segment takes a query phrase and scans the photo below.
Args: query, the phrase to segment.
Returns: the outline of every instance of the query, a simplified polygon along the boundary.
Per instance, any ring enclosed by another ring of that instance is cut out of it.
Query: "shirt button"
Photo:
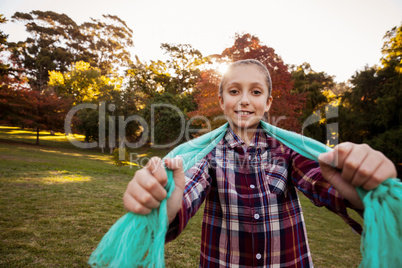
[[[262,256],[259,252],[257,255],[256,253],[256,259],[260,260]]]
[[[260,216],[257,212],[255,215],[254,213],[254,218],[257,219],[261,218],[260,217]]]
[[[254,183],[253,185],[252,183],[250,186],[251,189],[254,189],[255,187]]]

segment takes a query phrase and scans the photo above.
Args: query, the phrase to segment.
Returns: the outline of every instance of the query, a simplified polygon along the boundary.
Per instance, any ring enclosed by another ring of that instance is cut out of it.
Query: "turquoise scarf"
[[[105,235],[91,256],[88,263],[94,267],[165,267],[164,252],[165,237],[168,226],[166,203],[174,188],[173,177],[173,172],[167,169],[168,181],[166,188],[168,192],[167,198],[161,202],[160,209],[156,209],[147,215],[138,215],[130,212],[126,214],[115,223]],[[402,183],[397,179],[388,179],[375,189],[368,192],[361,188],[357,188],[358,193],[364,204],[364,224],[361,245],[362,258],[361,267],[402,267]],[[170,152],[166,157],[171,158],[178,156],[182,157],[185,172],[208,154],[219,142],[225,135],[228,123],[200,137],[180,145]],[[262,127],[268,134],[300,154],[317,162],[319,154],[333,150],[321,143],[299,134],[281,129],[261,121]]]

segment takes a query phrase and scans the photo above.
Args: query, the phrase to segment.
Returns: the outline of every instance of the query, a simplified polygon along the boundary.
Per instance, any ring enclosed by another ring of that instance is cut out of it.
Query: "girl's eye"
[[[262,92],[258,90],[254,90],[253,92],[252,90],[252,94],[257,95],[261,95],[262,93]]]
[[[239,91],[236,89],[232,89],[228,91],[230,92],[228,93],[233,94],[237,94]]]

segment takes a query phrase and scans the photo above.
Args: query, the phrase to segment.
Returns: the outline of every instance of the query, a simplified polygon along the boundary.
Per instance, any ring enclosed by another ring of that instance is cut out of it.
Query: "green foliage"
[[[402,135],[402,128],[400,125],[399,128],[389,130],[382,133],[369,140],[364,141],[373,148],[385,153],[387,157],[391,159],[395,163],[401,163],[402,157],[402,143],[401,139]]]
[[[327,74],[323,72],[315,72],[308,63],[303,63],[303,64],[293,68],[292,72],[293,88],[296,91],[300,93],[306,93],[307,100],[306,105],[303,110],[303,118],[305,118],[318,108],[323,104],[327,103],[327,99],[323,92],[323,91],[331,89],[334,85],[333,78]]]
[[[91,67],[88,63],[80,61],[74,64],[71,71],[63,73],[56,71],[50,72],[49,81],[48,85],[61,96],[74,98],[75,104],[86,103],[94,103],[98,105],[98,109],[80,110],[77,115],[76,129],[85,135],[87,141],[92,140],[98,140],[99,136],[99,105],[105,105],[104,113],[100,116],[104,116],[105,126],[105,136],[108,140],[110,127],[109,126],[110,122],[109,118],[112,117],[115,122],[114,131],[116,138],[119,137],[118,120],[119,116],[127,117],[139,113],[138,108],[141,104],[140,97],[138,93],[129,88],[124,91],[120,90],[122,86],[122,78],[111,78],[104,76],[98,68]],[[126,125],[125,137],[130,141],[135,141],[140,135],[139,130],[139,124],[136,122],[132,122]]]
[[[305,123],[308,118],[315,115],[317,118],[313,124],[310,124],[303,129],[303,134],[327,144],[327,130],[326,109],[330,102],[330,98],[328,98],[328,92],[335,84],[332,77],[323,72],[315,72],[308,63],[304,63],[301,65],[292,67],[292,72],[291,72],[293,84],[293,90],[305,96],[306,100],[305,106],[302,111],[302,115],[300,119],[302,123]]]
[[[147,122],[154,134],[154,138],[153,143],[159,145],[165,145],[177,140],[177,142],[171,146],[175,146],[186,137],[179,138],[184,132],[187,117],[186,115],[188,111],[192,111],[196,108],[193,96],[184,94],[180,95],[174,95],[167,92],[162,93],[156,93],[152,99],[149,99],[143,111],[143,116]]]
[[[195,49],[189,44],[173,44],[163,43],[161,47],[170,57],[166,62],[166,66],[167,70],[171,72],[171,78],[164,88],[165,91],[170,93],[175,94],[186,92],[191,92],[195,87],[196,82],[200,75],[200,71],[199,67],[209,61],[208,58],[204,58],[201,53],[201,52]]]
[[[131,67],[127,72],[128,83],[127,88],[132,91],[136,91],[141,92],[144,96],[149,97],[153,95],[157,90],[161,90],[161,86],[156,80],[159,74],[155,73],[155,69],[151,68],[153,63],[152,60],[150,65],[142,61],[136,56],[136,60]]]
[[[85,22],[79,27],[86,37],[86,41],[88,44],[88,52],[94,56],[95,65],[101,70],[102,75],[116,73],[119,67],[127,67],[132,64],[130,52],[126,49],[133,46],[132,35],[133,32],[122,19],[116,16],[108,15],[103,15],[104,21],[91,18],[91,22]]]
[[[103,16],[110,22],[104,22],[93,19],[91,23],[85,23],[78,25],[70,18],[66,14],[61,14],[51,11],[33,11],[29,13],[16,12],[12,17],[14,21],[20,21],[25,23],[26,29],[30,36],[24,41],[9,44],[9,48],[13,55],[15,62],[19,67],[24,69],[28,77],[31,88],[35,90],[43,90],[48,80],[48,72],[56,70],[65,73],[72,62],[83,61],[88,62],[94,66],[100,68],[102,74],[110,74],[114,71],[113,66],[119,65],[123,66],[127,66],[131,63],[130,59],[130,54],[127,50],[128,47],[132,46],[131,33],[132,32],[122,20],[115,16]]]
[[[60,14],[50,11],[43,12],[41,11],[33,11],[29,13],[16,12],[12,17],[13,21],[22,21],[26,26],[26,31],[31,34],[25,41],[9,44],[10,49],[16,62],[20,68],[24,68],[29,78],[31,88],[35,90],[42,90],[47,83],[48,71],[55,70],[65,71],[70,62],[74,61],[74,56],[70,51],[69,44],[75,43],[77,25],[66,14]]]
[[[400,27],[395,27],[391,30],[387,31],[384,37],[385,41],[382,50],[383,55],[382,62],[384,68],[390,68],[395,69],[396,72],[402,74],[402,23]]]
[[[0,30],[0,51],[1,53],[4,49],[4,47],[7,43],[7,41],[8,35],[4,33],[4,32]],[[0,62],[0,78],[1,78],[9,73],[9,65],[5,64],[1,61]],[[1,14],[0,15],[0,24],[6,23],[7,19]]]
[[[76,128],[82,133],[84,133],[85,137],[85,141],[88,142],[92,140],[98,140],[99,136],[99,110],[89,109],[82,109],[77,112],[77,116],[78,122]]]
[[[389,157],[397,164],[402,162],[398,137],[400,138],[402,121],[402,107],[399,102],[402,98],[402,74],[399,68],[400,54],[397,52],[402,50],[402,43],[398,41],[400,37],[401,27],[399,27],[387,32],[383,50],[384,55],[383,60],[384,65],[380,68],[376,67],[367,67],[363,70],[355,74],[351,79],[352,87],[351,91],[345,92],[342,97],[342,103],[340,109],[340,128],[341,140],[347,140],[359,143],[366,142],[382,152]]]
[[[184,138],[178,138],[183,135],[187,112],[193,111],[196,107],[193,95],[195,91],[196,83],[200,76],[200,66],[209,61],[200,52],[189,45],[162,44],[161,46],[170,57],[166,62],[160,61],[152,61],[148,64],[136,58],[136,62],[127,72],[129,80],[127,89],[142,97],[142,102],[137,100],[137,107],[142,107],[141,114],[147,122],[151,132],[151,143],[159,145],[165,145],[174,141],[179,142]]]
[[[356,73],[351,80],[353,86],[352,90],[343,94],[340,116],[341,116],[341,134],[342,140],[348,140],[356,142],[361,142],[364,140],[369,140],[380,134],[397,126],[401,125],[402,119],[402,108],[398,102],[402,97],[402,76],[394,71],[387,69],[378,70],[374,67],[366,67],[365,70]]]
[[[101,96],[107,95],[115,90],[120,90],[121,84],[121,79],[112,79],[102,75],[100,69],[95,67],[91,67],[89,63],[81,61],[72,64],[71,70],[63,73],[56,71],[49,72],[49,80],[48,85],[58,92],[61,96],[68,96],[74,98],[77,103],[96,101]]]
[[[136,62],[127,73],[129,76],[131,88],[135,88],[139,90],[150,97],[157,92],[166,92],[176,95],[174,94],[190,93],[194,91],[196,83],[200,75],[200,66],[208,62],[208,58],[203,57],[201,53],[187,44],[169,44],[165,43],[160,46],[170,58],[165,62],[159,60],[157,61],[152,61],[148,64],[141,61],[136,56]]]

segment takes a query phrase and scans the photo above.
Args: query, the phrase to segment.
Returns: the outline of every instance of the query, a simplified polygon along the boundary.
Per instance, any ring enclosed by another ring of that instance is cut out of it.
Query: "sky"
[[[181,0],[111,0],[107,1],[101,0],[0,0],[0,13],[8,19],[16,12],[29,12],[33,10],[52,11],[66,14],[78,24],[89,21],[91,17],[99,20],[103,14],[118,15],[133,31],[133,41],[135,47],[131,50],[132,56],[137,55],[142,60],[165,60],[166,56],[160,48],[160,43],[190,44],[204,55],[219,54],[226,48],[234,44],[235,33],[249,33],[258,37],[263,44],[273,48],[286,64],[297,65],[308,62],[315,71],[333,75],[336,82],[345,82],[366,65],[371,66],[380,64],[382,46],[384,42],[383,37],[387,31],[402,24],[402,0],[396,0],[260,0],[205,0],[201,1]],[[0,29],[9,36],[8,41],[21,41],[27,38],[23,24],[10,22],[0,25]]]

